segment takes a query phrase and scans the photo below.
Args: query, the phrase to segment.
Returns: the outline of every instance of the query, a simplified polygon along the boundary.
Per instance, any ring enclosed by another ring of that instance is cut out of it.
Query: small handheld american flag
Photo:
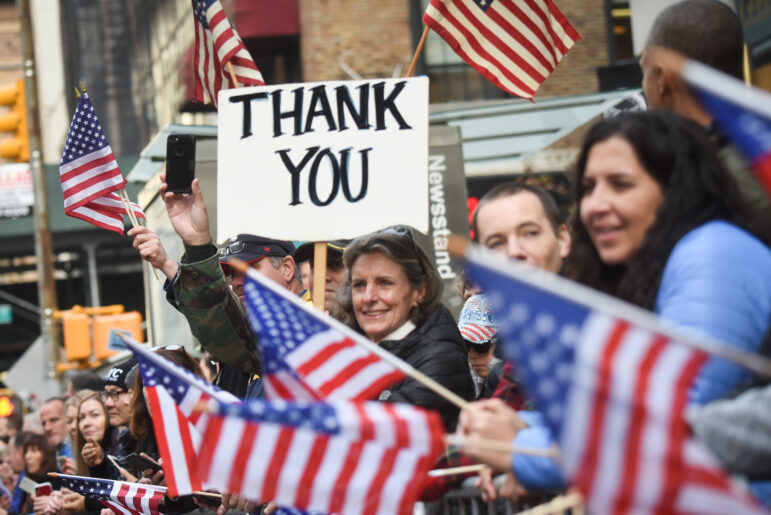
[[[515,363],[517,375],[560,440],[563,468],[571,482],[581,490],[592,513],[758,513],[752,500],[733,486],[711,453],[691,435],[683,413],[691,384],[707,357],[705,352],[679,342],[657,329],[652,315],[567,280],[522,264],[502,263],[499,259],[470,255],[468,266],[469,276],[482,287],[495,312],[504,356]]]
[[[159,502],[164,498],[166,489],[162,487],[119,481],[59,474],[58,477],[62,479],[62,487],[89,498],[96,500],[119,515],[159,515]]]
[[[96,113],[87,93],[83,93],[75,110],[62,156],[59,170],[64,199],[64,210],[67,215],[81,219],[105,229],[111,230],[123,235],[124,228],[122,214],[125,214],[125,208],[119,196],[114,192],[125,187],[126,183],[99,122]],[[145,217],[139,205],[131,203],[131,208],[138,217]]]
[[[249,274],[245,284],[247,314],[257,336],[263,363],[267,397],[291,400],[310,399],[371,400],[392,384],[403,379],[405,375],[393,365],[354,340],[363,337],[343,328],[319,311],[309,307],[295,296],[264,277]]]
[[[224,491],[236,492],[250,500],[262,502],[273,501],[280,505],[325,513],[354,514],[410,514],[428,472],[443,449],[443,426],[439,414],[404,404],[339,401],[298,403],[253,401],[241,406],[219,406],[220,415],[214,415],[205,435],[200,460],[209,484]]]

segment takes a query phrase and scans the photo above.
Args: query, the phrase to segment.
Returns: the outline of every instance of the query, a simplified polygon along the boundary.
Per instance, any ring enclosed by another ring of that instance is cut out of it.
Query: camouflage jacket
[[[261,362],[256,337],[250,328],[246,314],[238,298],[230,289],[220,266],[216,247],[210,244],[206,246],[194,247],[186,246],[178,273],[166,288],[167,299],[187,320],[193,334],[217,361],[249,374],[261,374]]]

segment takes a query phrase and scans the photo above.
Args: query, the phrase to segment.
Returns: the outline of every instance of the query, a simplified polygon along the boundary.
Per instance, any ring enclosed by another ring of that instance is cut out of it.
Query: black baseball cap
[[[264,257],[280,257],[291,256],[295,251],[294,244],[290,241],[278,240],[247,234],[240,234],[233,237],[220,247],[220,256],[219,261],[224,271],[228,274],[230,266],[227,263],[233,258],[238,259],[247,263],[252,263]]]
[[[294,254],[294,258],[297,263],[301,263],[305,261],[309,261],[313,264],[314,252],[314,242],[306,242],[298,247]],[[353,240],[333,240],[327,242],[328,253],[333,255],[336,254],[341,259],[346,247]]]

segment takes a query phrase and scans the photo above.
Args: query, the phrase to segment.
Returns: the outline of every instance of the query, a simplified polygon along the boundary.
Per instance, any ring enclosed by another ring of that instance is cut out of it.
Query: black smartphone
[[[130,454],[124,457],[123,461],[127,464],[134,467],[140,473],[146,469],[152,469],[154,473],[162,468],[159,464],[153,461],[138,454]]]
[[[167,138],[166,169],[166,182],[168,186],[167,191],[174,193],[191,193],[192,189],[192,182],[195,176],[195,150],[196,144],[195,135],[191,134],[170,134]]]

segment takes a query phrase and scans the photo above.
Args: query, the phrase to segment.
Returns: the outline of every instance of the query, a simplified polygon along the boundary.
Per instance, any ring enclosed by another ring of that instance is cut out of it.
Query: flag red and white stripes
[[[314,335],[287,354],[284,359],[294,373],[281,370],[265,376],[268,398],[279,398],[288,400],[311,399],[367,400],[375,398],[382,390],[404,378],[404,374],[393,366],[334,329],[331,329]]]
[[[707,357],[704,353],[607,315],[592,312],[585,323],[577,352],[576,382],[568,398],[562,447],[565,470],[586,497],[589,509],[597,513],[692,513],[711,514],[756,512],[757,508],[747,496],[738,494],[717,462],[701,443],[692,437],[683,415],[691,385]]]
[[[554,3],[550,0],[431,0],[424,14],[423,22],[438,33],[466,62],[503,90],[524,98],[532,99],[537,89],[556,67],[564,55],[581,37]]]
[[[193,0],[193,6],[195,22],[195,43],[194,66],[196,78],[195,99],[206,104],[211,103],[216,104],[219,90],[235,88],[241,85],[264,85],[264,80],[240,38],[228,19],[219,0]],[[233,83],[226,67],[228,63],[232,65],[238,84]]]
[[[298,404],[279,402],[254,402],[241,408],[248,415],[233,413],[214,417],[206,432],[200,460],[210,486],[240,494],[254,501],[272,500],[281,506],[289,506],[315,512],[349,514],[410,514],[427,473],[442,450],[443,427],[438,414],[403,404],[335,401],[328,404],[318,403]]]

